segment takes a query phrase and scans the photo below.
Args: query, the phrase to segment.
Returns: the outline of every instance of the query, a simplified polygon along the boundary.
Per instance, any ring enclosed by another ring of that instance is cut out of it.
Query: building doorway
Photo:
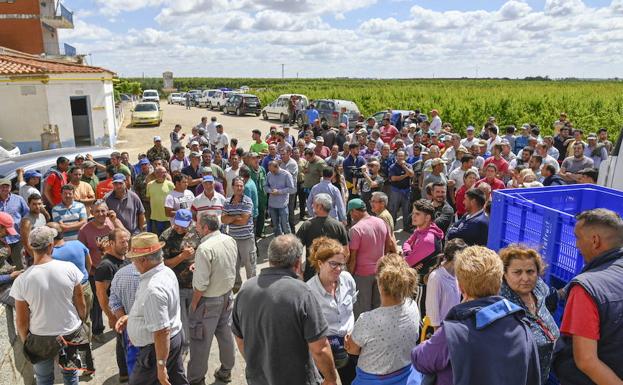
[[[93,139],[91,123],[91,119],[88,96],[72,96],[70,99],[73,127],[74,138],[76,147],[87,146],[93,145]]]

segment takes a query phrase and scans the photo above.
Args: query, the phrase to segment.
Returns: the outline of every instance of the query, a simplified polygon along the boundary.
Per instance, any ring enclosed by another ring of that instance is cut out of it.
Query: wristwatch
[[[162,366],[166,366],[166,361],[164,360],[159,359],[158,361],[157,359],[157,365]]]

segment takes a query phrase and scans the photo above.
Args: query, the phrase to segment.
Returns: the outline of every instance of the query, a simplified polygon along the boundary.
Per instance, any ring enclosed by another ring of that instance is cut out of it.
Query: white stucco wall
[[[0,136],[17,144],[23,153],[41,150],[41,136],[44,126],[50,124],[58,126],[61,145],[67,147],[75,145],[70,102],[70,96],[87,96],[91,117],[92,138],[95,145],[114,145],[116,136],[113,88],[112,80],[101,81],[104,77],[110,79],[111,75],[107,73],[70,73],[68,74],[52,74],[46,84],[38,80],[19,82],[4,82],[0,77]],[[22,87],[34,87],[35,95],[22,96]]]

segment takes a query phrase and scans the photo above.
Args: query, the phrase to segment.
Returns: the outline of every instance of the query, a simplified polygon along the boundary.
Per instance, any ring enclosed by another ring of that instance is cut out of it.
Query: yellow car
[[[141,102],[136,105],[132,111],[131,116],[131,126],[146,125],[159,125],[162,121],[162,111],[159,107],[157,103],[153,102]]]

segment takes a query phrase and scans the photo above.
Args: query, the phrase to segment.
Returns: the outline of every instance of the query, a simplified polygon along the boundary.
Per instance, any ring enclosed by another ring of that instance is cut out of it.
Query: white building
[[[114,146],[117,132],[113,88],[113,72],[105,69],[62,60],[51,60],[0,47],[0,137],[16,144],[20,149],[22,154],[51,148],[95,145]]]

